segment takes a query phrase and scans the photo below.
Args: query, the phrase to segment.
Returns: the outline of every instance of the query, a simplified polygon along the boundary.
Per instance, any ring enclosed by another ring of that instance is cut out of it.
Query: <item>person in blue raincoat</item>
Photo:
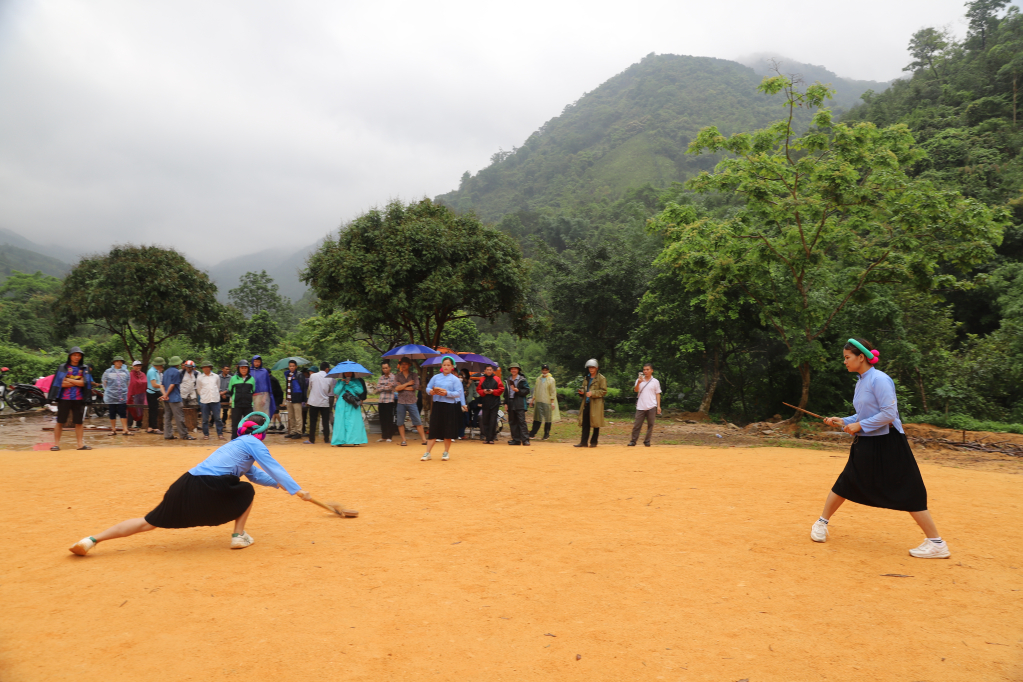
[[[368,441],[362,413],[361,402],[367,398],[367,388],[363,379],[355,377],[353,372],[344,372],[333,388],[336,397],[335,406],[334,427],[330,444],[337,446],[366,444]],[[353,397],[346,400],[345,393]]]
[[[263,367],[263,362],[260,355],[255,354],[250,362],[250,373],[255,382],[255,389],[253,395],[253,410],[270,415],[276,414],[276,403],[273,397],[270,371]]]

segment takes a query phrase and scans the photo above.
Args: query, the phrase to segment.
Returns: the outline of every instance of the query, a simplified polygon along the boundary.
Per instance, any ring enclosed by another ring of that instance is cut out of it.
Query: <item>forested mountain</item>
[[[460,211],[473,210],[485,220],[498,221],[507,214],[524,211],[566,211],[599,201],[612,202],[621,198],[627,189],[650,185],[664,187],[714,167],[716,156],[686,156],[686,147],[701,128],[714,124],[725,134],[762,127],[782,116],[778,101],[756,92],[762,77],[758,72],[771,66],[765,61],[757,59],[757,70],[729,60],[666,54],[651,54],[565,108],[561,115],[550,120],[516,149],[495,153],[491,165],[475,174],[465,173],[457,190],[438,196],[437,201]],[[838,113],[855,104],[864,91],[884,84],[835,78],[836,100],[833,107]],[[821,67],[778,61],[782,73],[808,72],[808,81],[835,75]]]
[[[62,278],[72,267],[68,264],[55,258],[30,250],[21,248],[4,243],[0,245],[0,282],[4,281],[15,271],[26,273],[42,272],[44,274]]]

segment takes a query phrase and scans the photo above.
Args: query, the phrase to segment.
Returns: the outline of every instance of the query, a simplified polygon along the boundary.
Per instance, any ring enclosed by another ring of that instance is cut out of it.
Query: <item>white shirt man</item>
[[[637,394],[637,404],[633,429],[628,446],[636,446],[644,420],[648,425],[644,445],[650,447],[652,434],[656,416],[661,414],[661,388],[658,380],[653,377],[653,369],[651,363],[646,363],[634,386],[634,390]]]
[[[323,426],[323,434],[325,443],[330,444],[330,403],[336,379],[327,377],[326,370],[330,368],[328,363],[321,363],[320,371],[310,375],[308,383],[308,391],[307,400],[309,416],[309,426],[308,439],[303,444],[315,444],[317,422],[322,418]]]
[[[221,415],[220,402],[221,398],[220,387],[220,376],[212,373],[212,365],[208,363],[201,366],[202,372],[196,376],[195,386],[199,401],[201,423],[204,435],[203,440],[209,439],[209,422],[214,421],[219,441],[225,439],[223,434],[224,424]]]

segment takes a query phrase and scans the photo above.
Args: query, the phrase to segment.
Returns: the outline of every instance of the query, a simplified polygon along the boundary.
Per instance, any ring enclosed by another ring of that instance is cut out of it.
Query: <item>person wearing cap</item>
[[[147,433],[155,434],[159,434],[158,424],[160,404],[162,393],[163,372],[165,365],[165,360],[161,357],[155,357],[150,368],[147,372],[147,389],[146,396],[148,408],[148,422]]]
[[[125,537],[159,528],[188,528],[204,526],[217,526],[234,521],[230,549],[241,549],[253,545],[254,539],[244,529],[254,503],[255,491],[251,483],[239,480],[242,476],[259,485],[283,490],[305,501],[311,500],[311,495],[301,488],[282,465],[273,457],[262,441],[264,435],[259,431],[265,419],[259,414],[251,414],[238,429],[238,438],[219,447],[203,461],[179,477],[167,490],[160,504],[144,516],[123,521],[94,536],[87,536],[73,545],[69,551],[83,557],[103,541]]]
[[[117,431],[116,424],[117,417],[121,418],[123,434],[129,435],[127,412],[128,392],[131,375],[128,369],[124,367],[124,360],[122,356],[118,355],[113,357],[113,364],[101,375],[101,382],[104,392],[104,402],[107,406],[111,423],[111,436],[116,436]]]
[[[92,377],[84,360],[84,353],[80,347],[74,346],[69,350],[67,361],[59,366],[53,378],[48,395],[49,400],[57,402],[57,421],[54,427],[54,443],[50,450],[58,451],[64,425],[70,416],[74,423],[76,438],[79,450],[91,450],[92,448],[84,444],[84,414],[86,405],[91,402],[92,386]]]
[[[220,401],[220,377],[212,372],[212,362],[204,361],[201,366],[202,373],[197,377],[196,384],[200,408],[200,418],[202,426],[204,440],[209,440],[209,424],[212,419],[215,423],[218,440],[224,440],[223,431],[224,425],[221,418]]]
[[[582,397],[582,403],[580,409],[579,423],[582,427],[581,434],[581,441],[574,447],[596,447],[598,443],[599,429],[604,426],[604,398],[607,392],[607,384],[606,379],[599,371],[598,361],[590,358],[585,365],[586,375],[583,381],[583,385],[576,391]],[[589,435],[592,426],[592,439]]]
[[[536,379],[535,390],[530,398],[530,403],[534,408],[532,427],[529,434],[530,438],[535,437],[539,431],[542,423],[545,431],[541,440],[548,440],[553,421],[560,421],[560,414],[558,406],[555,379],[550,373],[549,365],[543,364],[541,368],[541,375]]]
[[[184,416],[180,386],[182,378],[181,373],[178,367],[182,362],[179,356],[172,356],[168,362],[169,366],[163,373],[162,394],[161,399],[164,405],[164,439],[168,440],[177,438],[172,434],[176,425],[181,440],[194,440],[195,438],[189,434],[184,422]]]
[[[510,375],[505,384],[505,401],[511,438],[508,442],[509,445],[530,445],[530,440],[526,425],[526,416],[527,397],[530,392],[530,388],[525,377],[521,375],[521,366],[517,363],[513,363],[508,366]]]
[[[196,381],[198,377],[194,361],[190,360],[186,360],[182,365],[182,372],[180,390],[183,408],[198,408],[198,398],[197,394]]]
[[[131,368],[128,392],[128,400],[129,428],[141,429],[144,412],[143,407],[146,403],[147,380],[141,360],[134,360]]]
[[[255,391],[255,380],[250,374],[249,364],[245,359],[238,361],[236,373],[231,379],[228,391],[231,403],[232,440],[238,437],[237,431],[243,417],[253,411],[253,403]]]

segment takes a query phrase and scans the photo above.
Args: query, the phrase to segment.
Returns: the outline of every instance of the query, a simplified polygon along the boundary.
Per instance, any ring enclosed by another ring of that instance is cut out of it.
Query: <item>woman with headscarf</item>
[[[251,483],[239,481],[242,475],[257,484],[274,488],[283,488],[289,493],[307,501],[312,498],[273,457],[262,441],[263,433],[259,432],[265,420],[262,414],[252,413],[237,430],[236,438],[218,448],[200,464],[186,472],[168,488],[161,503],[144,517],[125,520],[96,535],[84,538],[70,548],[72,553],[83,557],[101,541],[124,537],[159,528],[186,528],[202,526],[218,526],[233,520],[234,524],[230,547],[235,550],[248,547],[255,541],[245,530],[246,521],[252,509],[255,492]]]
[[[334,427],[331,439],[331,445],[337,446],[366,444],[368,440],[364,422],[361,404],[367,397],[367,388],[364,380],[355,376],[354,372],[344,372],[339,380],[335,383],[333,391],[337,398],[335,405]]]
[[[142,371],[142,362],[136,359],[132,364],[128,389],[128,408],[130,419],[129,426],[134,422],[135,428],[141,428],[144,414],[143,408],[146,404],[146,395],[148,383],[146,373]]]

